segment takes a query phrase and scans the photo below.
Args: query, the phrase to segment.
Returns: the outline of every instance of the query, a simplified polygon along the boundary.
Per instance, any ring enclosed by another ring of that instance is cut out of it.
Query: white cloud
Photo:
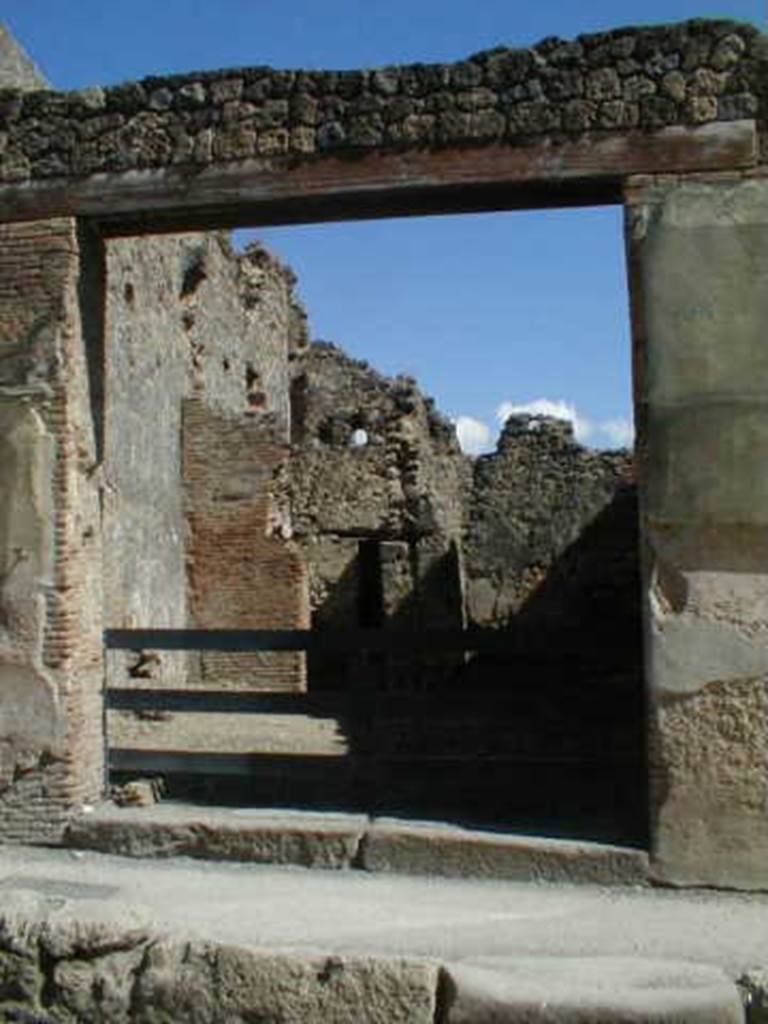
[[[470,416],[463,415],[456,418],[454,422],[459,443],[462,450],[465,454],[478,455],[493,449],[494,443],[490,429],[485,423]]]
[[[612,446],[619,447],[631,447],[634,442],[634,427],[631,421],[624,419],[611,419],[613,420],[600,421],[596,426],[599,431],[608,441]]]
[[[582,443],[586,443],[594,431],[595,427],[593,423],[577,411],[574,405],[561,399],[554,399],[541,398],[525,403],[513,403],[505,400],[497,407],[496,414],[498,421],[502,425],[510,415],[523,414],[548,416],[568,421],[573,424],[575,438]]]
[[[542,415],[568,421],[573,425],[575,439],[583,445],[619,447],[631,447],[634,440],[634,427],[630,420],[620,418],[604,420],[591,420],[576,409],[575,405],[562,399],[541,398],[525,403],[501,402],[496,411],[497,420],[502,425],[510,415],[519,414]]]

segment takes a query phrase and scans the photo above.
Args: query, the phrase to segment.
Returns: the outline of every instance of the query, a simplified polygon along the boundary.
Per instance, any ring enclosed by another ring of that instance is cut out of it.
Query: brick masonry
[[[73,221],[61,220],[2,227],[0,279],[0,403],[4,417],[2,525],[0,531],[2,570],[0,661],[3,678],[0,795],[2,836],[44,840],[57,836],[68,810],[97,795],[102,786],[101,674],[101,546],[95,476],[96,454],[88,394],[87,358],[78,292],[80,267],[78,239]]]
[[[306,564],[293,541],[284,538],[289,526],[274,503],[274,475],[285,467],[289,450],[257,419],[245,422],[223,419],[194,399],[184,403],[183,424],[184,447],[183,476],[187,515],[190,621],[200,628],[260,628],[299,629],[310,625]],[[201,656],[199,670],[202,683],[212,686],[294,691],[305,689],[306,674],[303,654],[265,652],[251,655],[208,653]]]

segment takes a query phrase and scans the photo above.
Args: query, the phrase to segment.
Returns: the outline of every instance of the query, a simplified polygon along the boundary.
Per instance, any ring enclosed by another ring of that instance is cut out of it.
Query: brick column
[[[99,377],[88,342],[98,347],[101,303],[100,242],[80,246],[85,236],[71,219],[0,225],[0,840],[56,841],[72,811],[99,795],[103,781],[101,595],[101,555],[97,450],[90,379]]]

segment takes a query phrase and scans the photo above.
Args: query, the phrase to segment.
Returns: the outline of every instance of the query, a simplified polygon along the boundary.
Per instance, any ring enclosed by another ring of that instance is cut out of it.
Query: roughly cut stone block
[[[134,857],[157,857],[186,856],[215,860],[295,865],[339,869],[349,867],[356,854],[366,821],[365,817],[355,815],[285,814],[281,817],[260,812],[232,812],[163,805],[152,808],[115,808],[105,804],[95,813],[72,821],[66,836],[67,845]]]
[[[647,857],[642,851],[595,843],[521,837],[467,830],[435,824],[411,824],[381,819],[368,828],[361,847],[361,864],[367,870],[467,878],[501,878],[524,881],[550,881],[613,884],[640,884],[646,881]]]
[[[171,940],[151,930],[145,912],[137,908],[106,902],[52,900],[22,892],[10,894],[0,917],[0,1017],[4,1020],[81,1020],[193,1022],[197,1024],[223,1024],[235,1021],[280,1021],[284,1024],[352,1024],[363,1020],[372,1024],[430,1024],[434,1020],[439,970],[437,964],[394,958],[368,958],[310,955],[276,954],[194,940]]]
[[[322,1022],[386,1024],[426,1024],[434,1020],[438,974],[437,965],[399,959],[279,955],[230,946],[162,941],[149,948],[134,993],[134,1004],[148,1020],[186,1021],[192,1019],[202,1024],[239,1020],[266,1021],[278,1020],[286,1024],[318,1024]]]
[[[446,1024],[533,1024],[556,1021],[560,1024],[584,1024],[589,1021],[614,1022],[618,1024],[738,1024],[743,1020],[743,1008],[735,986],[720,969],[703,964],[618,958],[523,958],[515,960],[485,958],[478,962],[448,966],[445,988]]]

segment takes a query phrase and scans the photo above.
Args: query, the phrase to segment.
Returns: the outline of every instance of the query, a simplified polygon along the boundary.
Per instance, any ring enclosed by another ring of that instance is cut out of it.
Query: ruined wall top
[[[45,77],[29,56],[8,31],[4,25],[0,22],[0,89],[6,89],[10,88],[28,91],[40,90],[49,88],[49,83]]]
[[[453,64],[423,64],[356,71],[282,71],[259,67],[148,78],[135,83],[68,93],[0,91],[0,183],[174,166],[200,167],[262,156],[311,157],[318,154],[498,143],[518,144],[537,137],[567,138],[588,131],[644,130],[754,118],[765,121],[768,104],[768,38],[748,24],[722,20],[695,20],[673,25],[619,29],[565,41],[550,37],[531,49],[494,49]]]

